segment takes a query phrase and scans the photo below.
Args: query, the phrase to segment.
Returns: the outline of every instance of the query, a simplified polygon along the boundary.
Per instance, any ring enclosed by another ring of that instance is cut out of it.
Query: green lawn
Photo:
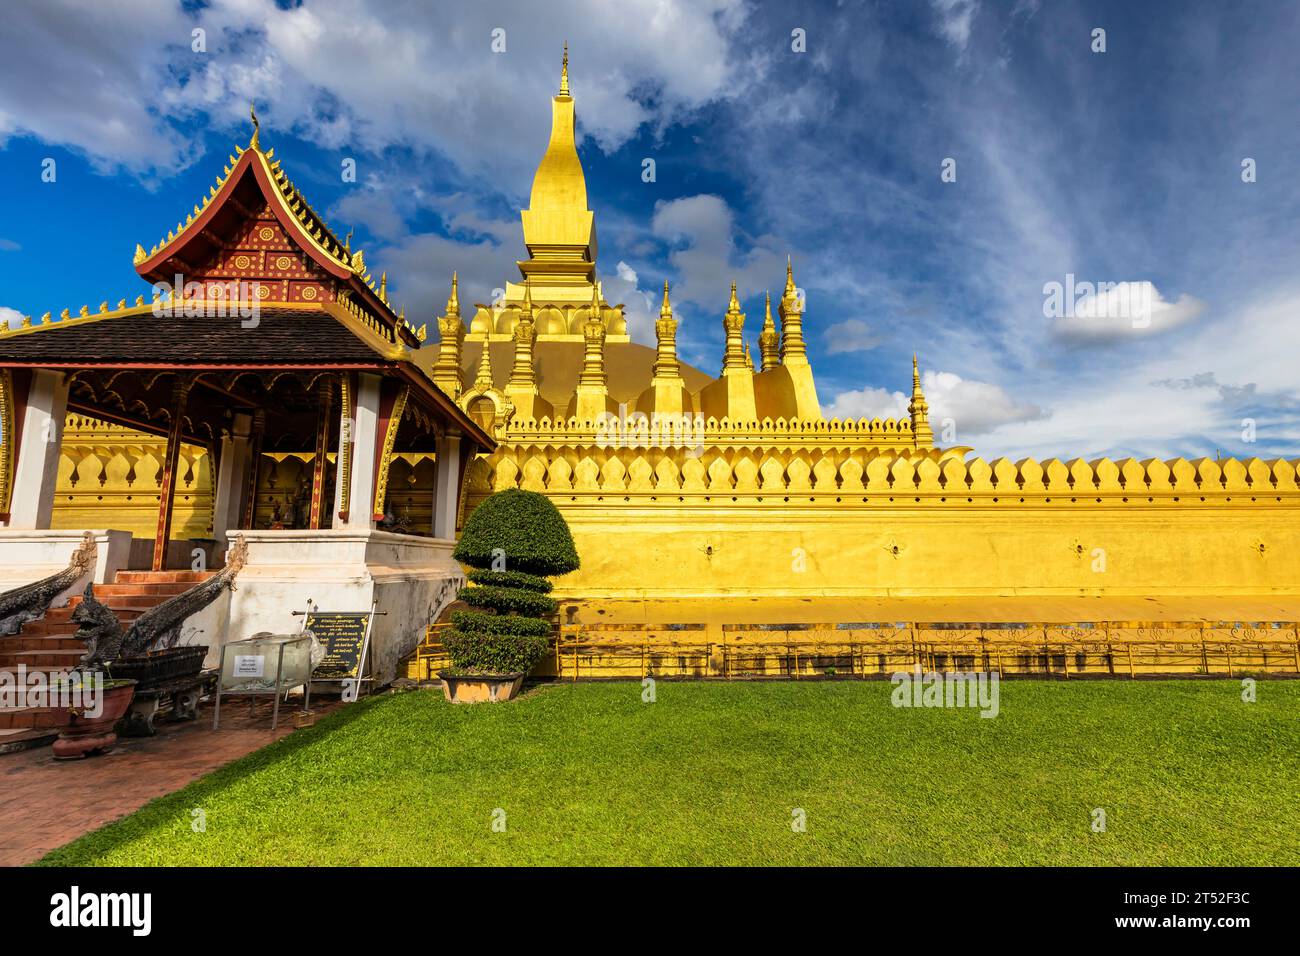
[[[545,686],[508,705],[451,706],[429,690],[378,697],[351,706],[44,858],[50,864],[294,865],[299,864],[881,864],[886,865],[1083,864],[1183,865],[1300,864],[1300,682],[1260,681],[1256,703],[1243,703],[1239,681],[1003,682],[999,717],[983,720],[975,710],[893,708],[889,683],[658,683],[656,703],[642,703],[639,683]],[[1106,810],[1106,833],[1091,831],[1093,808]],[[206,833],[190,827],[194,807],[206,813]],[[791,829],[795,807],[806,812],[806,833]],[[505,812],[505,832],[492,830],[497,808]]]

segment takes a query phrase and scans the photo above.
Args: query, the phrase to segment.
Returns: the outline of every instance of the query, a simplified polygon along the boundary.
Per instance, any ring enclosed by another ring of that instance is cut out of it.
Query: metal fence
[[[748,680],[774,679],[883,678],[901,671],[997,671],[1000,675],[1072,678],[1204,677],[1253,675],[1300,676],[1300,622],[1103,622],[1054,624],[956,623],[700,624],[568,624],[557,627],[551,653],[534,674],[569,681],[642,678]],[[438,671],[449,665],[439,637],[448,624],[436,624],[408,660],[407,676],[419,681],[435,679]]]

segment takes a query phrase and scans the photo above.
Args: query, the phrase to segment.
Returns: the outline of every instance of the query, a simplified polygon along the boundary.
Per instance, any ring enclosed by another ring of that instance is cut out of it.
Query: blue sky
[[[248,140],[247,102],[256,99],[264,138],[340,235],[353,227],[373,270],[388,269],[391,295],[417,323],[437,314],[453,268],[462,274],[462,301],[485,301],[524,255],[518,217],[546,140],[562,41],[570,42],[572,84],[607,296],[627,304],[636,337],[650,343],[659,287],[672,281],[683,357],[716,375],[729,282],[737,279],[755,340],[765,289],[780,290],[788,253],[809,302],[805,325],[824,410],[837,415],[903,415],[913,350],[919,351],[936,429],[986,455],[1296,455],[1300,440],[1300,123],[1300,5],[1288,2],[1077,2],[962,0],[755,4],[731,0],[449,4],[370,0],[215,0],[211,2],[22,0],[8,4],[0,49],[0,303],[5,318],[140,294],[130,254],[159,240],[210,186],[234,143]],[[1111,282],[1143,304],[1135,316],[1044,315],[1046,284]],[[356,160],[357,182],[341,181],[343,159]],[[656,182],[642,182],[643,159],[656,160]],[[45,159],[56,161],[56,182],[41,182]],[[505,52],[493,52],[493,30],[505,30]],[[955,182],[941,179],[944,160],[955,161]]]

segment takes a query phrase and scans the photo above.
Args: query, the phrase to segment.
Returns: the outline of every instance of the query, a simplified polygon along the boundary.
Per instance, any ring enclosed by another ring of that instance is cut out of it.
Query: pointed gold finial
[[[524,295],[521,312],[521,317],[526,318],[531,322],[533,314],[533,302],[531,294],[531,280],[526,277],[524,284]]]
[[[792,260],[788,254],[787,261],[787,279],[784,292],[787,297],[795,294],[796,290],[793,278],[792,269]]]
[[[147,259],[148,255],[142,245],[137,243],[134,255],[133,264],[138,265]]]
[[[350,243],[354,233],[354,228],[350,228],[345,238],[344,251],[349,257],[351,253]]]
[[[446,308],[446,316],[459,319],[460,315],[458,296],[458,276],[454,270],[450,293]]]
[[[663,302],[660,315],[662,319],[673,319],[673,314],[669,294],[669,282],[665,279],[664,286]]]
[[[559,93],[562,96],[570,96],[568,65],[568,55],[567,42],[565,40],[562,64],[561,83]]]
[[[591,305],[591,317],[598,320],[602,318],[601,309],[601,299],[600,295],[599,284],[593,282],[593,295]]]
[[[249,149],[259,149],[260,133],[260,125],[256,115],[254,102],[250,100],[250,116],[253,127],[253,133],[248,146]]]
[[[482,350],[474,386],[483,392],[493,387],[493,375],[490,357],[490,340],[485,336],[482,345]]]
[[[386,286],[387,278],[386,269],[381,274],[380,285],[378,294],[381,301],[388,305]]]
[[[776,329],[771,310],[770,290],[765,296],[765,316],[762,330],[759,336],[759,345],[761,364],[761,371],[766,371],[780,364],[779,334]]]
[[[728,311],[738,312],[740,307],[737,296],[737,283],[733,280],[731,284],[730,297]]]
[[[914,442],[919,447],[934,447],[934,435],[928,419],[928,403],[925,398],[921,387],[917,357],[914,352],[913,361],[913,383],[912,396],[908,408],[909,417],[911,421]]]

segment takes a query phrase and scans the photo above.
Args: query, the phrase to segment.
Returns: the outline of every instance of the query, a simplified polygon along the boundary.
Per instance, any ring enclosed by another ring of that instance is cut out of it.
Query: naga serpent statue
[[[94,597],[92,585],[87,586],[83,599],[73,611],[70,619],[80,626],[74,636],[86,644],[87,650],[81,660],[82,666],[93,666],[121,658],[142,656],[150,651],[174,647],[179,638],[184,621],[211,603],[227,588],[235,590],[234,579],[247,559],[247,545],[243,537],[239,535],[227,555],[225,567],[217,574],[203,582],[143,613],[125,631],[111,610]]]
[[[97,546],[91,532],[85,532],[81,543],[73,554],[69,564],[64,570],[40,580],[0,594],[0,636],[15,635],[25,623],[41,618],[53,600],[61,593],[72,586],[84,575],[90,572],[97,554]]]

